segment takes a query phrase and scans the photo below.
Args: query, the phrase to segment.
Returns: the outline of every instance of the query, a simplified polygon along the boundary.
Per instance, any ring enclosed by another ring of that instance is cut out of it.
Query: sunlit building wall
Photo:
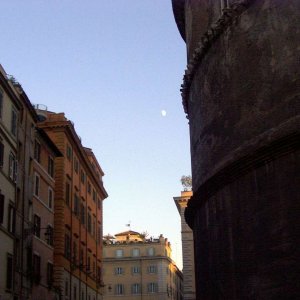
[[[192,195],[192,191],[181,191],[181,196],[175,197],[173,198],[177,208],[180,215],[181,223],[181,233],[182,247],[182,251],[183,271],[182,269],[183,277],[183,300],[196,300],[195,285],[194,248],[194,242],[192,229],[188,225],[185,220],[184,213],[187,206],[189,200]]]
[[[159,238],[152,238],[148,239],[143,235],[137,232],[130,230],[115,235],[115,237],[104,237],[104,273],[103,277],[104,281],[104,300],[120,299],[120,297],[125,300],[134,299],[154,299],[158,300],[171,299],[182,300],[182,274],[171,258],[171,246],[169,241],[161,235]]]
[[[91,149],[82,146],[80,138],[76,133],[73,123],[65,117],[63,113],[57,114],[40,110],[39,114],[45,117],[44,122],[39,123],[40,128],[44,129],[63,155],[55,160],[55,192],[54,209],[55,213],[54,220],[54,285],[64,300],[96,300],[101,299],[102,287],[102,202],[107,196],[102,180],[104,174]]]

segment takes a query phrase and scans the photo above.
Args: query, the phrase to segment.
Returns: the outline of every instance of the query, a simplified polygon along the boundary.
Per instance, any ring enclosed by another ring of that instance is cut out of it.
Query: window
[[[123,257],[124,253],[123,249],[117,249],[116,252],[116,257]]]
[[[122,284],[116,284],[115,287],[115,294],[118,295],[123,295],[124,293],[124,285]]]
[[[70,206],[70,185],[67,181],[66,185],[65,194],[65,201],[67,206]]]
[[[39,255],[35,254],[33,256],[33,278],[35,283],[38,284],[40,281],[41,277],[40,273],[41,263],[41,259]]]
[[[152,265],[148,267],[148,273],[156,273],[157,271],[157,269],[155,265]]]
[[[65,257],[69,259],[70,259],[71,255],[71,242],[70,235],[67,233],[65,233]]]
[[[77,174],[78,174],[79,170],[79,163],[76,157],[74,160],[74,169]]]
[[[97,239],[97,241],[100,245],[102,238],[102,228],[100,224],[98,224]]]
[[[3,106],[3,94],[1,90],[0,91],[0,120],[2,118]]]
[[[53,158],[49,156],[48,159],[48,173],[52,178],[54,175],[54,162]]]
[[[34,235],[40,238],[41,223],[41,219],[38,215],[34,215],[34,225],[33,223],[34,228],[33,226]]]
[[[4,157],[4,145],[0,140],[0,168],[4,167],[3,166],[4,160],[3,161]]]
[[[132,255],[133,257],[137,257],[140,256],[140,249],[136,248],[132,250]]]
[[[132,273],[135,274],[139,274],[140,272],[140,267],[138,266],[133,266],[132,269]]]
[[[93,201],[96,202],[96,197],[97,199],[96,192],[93,188]]]
[[[90,272],[91,267],[91,263],[90,256],[88,256],[87,259],[87,272]]]
[[[8,290],[12,290],[13,288],[13,256],[11,254],[7,254],[6,267],[6,287]]]
[[[76,300],[77,298],[77,287],[75,284],[73,287],[73,299]]]
[[[0,193],[0,224],[4,223],[3,222],[4,212],[4,203],[5,199],[4,195]]]
[[[80,213],[81,217],[80,220],[81,218],[81,222],[84,226],[85,222],[85,217],[86,219],[85,214],[85,206],[82,202],[81,207]]]
[[[39,163],[40,161],[41,151],[41,147],[40,143],[36,140],[35,139],[34,150],[34,159],[36,159]]]
[[[11,132],[15,137],[17,134],[17,113],[15,109],[12,109],[11,118]]]
[[[9,156],[9,174],[10,180],[11,178],[14,182],[16,180],[17,168],[17,163],[15,155],[11,152]]]
[[[16,232],[15,231],[15,207],[11,204],[9,204],[8,211],[8,231],[12,233]]]
[[[101,267],[97,266],[97,282],[100,283],[101,281]]]
[[[34,192],[35,196],[39,197],[40,182],[40,178],[38,174],[35,174],[34,187]]]
[[[77,194],[75,192],[74,197],[74,214],[77,216],[79,216],[79,198]]]
[[[77,253],[78,249],[77,251],[77,245],[76,241],[73,241],[73,261],[76,265],[77,261]]]
[[[49,262],[47,264],[47,284],[50,289],[53,285],[53,264]]]
[[[115,273],[116,275],[120,275],[124,274],[124,269],[121,267],[116,267],[115,269]]]
[[[85,174],[81,169],[80,174],[81,182],[84,183],[85,183]]]
[[[53,246],[53,232],[54,234],[53,227],[50,225],[48,225],[46,231],[45,235],[46,237],[46,241],[48,245]]]
[[[70,146],[71,145],[67,145],[66,152],[67,159],[70,161],[72,157],[72,150]]]
[[[65,295],[66,299],[68,299],[69,291],[69,283],[67,279],[65,282]]]
[[[149,256],[154,256],[154,254],[155,252],[153,247],[149,248],[148,247],[147,252]]]
[[[141,292],[141,288],[140,284],[136,283],[134,283],[134,285],[133,283],[131,287],[132,293],[133,294],[140,294]]]
[[[84,254],[82,246],[80,249],[79,258],[80,267],[82,267],[84,263],[84,259],[83,261],[84,257]]]
[[[96,217],[94,214],[93,217],[92,230],[92,234],[95,238],[96,234]]]
[[[51,209],[53,209],[53,191],[49,186],[48,191],[48,207]]]
[[[87,224],[87,228],[89,233],[91,233],[92,229],[92,224],[91,213],[92,212],[88,211]]]
[[[148,293],[155,293],[159,290],[158,289],[157,283],[149,283],[148,286]]]
[[[91,193],[91,185],[89,181],[87,185],[87,190],[90,195]]]

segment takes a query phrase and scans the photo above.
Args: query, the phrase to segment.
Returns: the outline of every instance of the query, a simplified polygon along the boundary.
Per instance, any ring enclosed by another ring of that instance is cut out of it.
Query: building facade
[[[130,230],[115,235],[115,237],[104,237],[104,255],[103,259],[104,265],[104,273],[103,278],[105,287],[103,299],[107,300],[120,299],[143,299],[148,300],[153,299],[160,300],[167,299],[182,300],[182,273],[171,259],[171,246],[167,239],[161,235],[156,239],[146,239],[145,236],[135,231]]]
[[[5,72],[0,64],[0,242],[0,264],[1,268],[0,285],[0,298],[6,300],[13,299],[15,291],[15,278],[14,274],[15,256],[15,230],[16,208],[17,180],[18,137],[18,118],[21,108],[20,102],[14,90],[13,84],[9,81]]]
[[[193,186],[193,194],[185,213],[187,222],[193,230],[195,243],[195,263],[197,299],[297,299],[300,293],[298,279],[300,266],[297,257],[300,229],[299,212],[299,142],[300,138],[299,107],[300,84],[299,63],[300,51],[298,45],[300,34],[299,28],[295,25],[300,16],[300,1],[254,1],[250,0],[228,1],[173,0],[173,10],[180,33],[186,43],[188,60],[181,89],[183,105],[189,120]]]
[[[194,242],[192,229],[188,225],[185,220],[184,213],[188,203],[192,195],[192,191],[186,190],[187,191],[182,191],[180,196],[173,198],[179,213],[181,221],[181,233],[182,247],[182,251],[183,271],[182,269],[183,277],[183,300],[196,300],[195,281],[195,273],[194,250]]]
[[[54,287],[59,293],[62,300],[98,300],[102,298],[102,202],[107,196],[102,180],[104,174],[91,149],[83,147],[71,121],[66,118],[63,113],[59,114],[38,110],[38,114],[44,120],[38,124],[47,134],[63,155],[55,160],[55,188],[54,209],[55,213],[54,218]]]
[[[37,300],[41,299],[48,300],[58,299],[59,295],[54,288],[54,278],[53,276],[54,262],[53,248],[54,244],[53,234],[54,230],[54,201],[55,195],[54,164],[56,157],[62,157],[61,153],[42,129],[35,128],[34,153],[32,163],[32,184],[33,192],[32,201],[30,207],[30,220],[32,225],[31,236],[31,258],[29,262],[31,271],[30,275],[31,281],[31,288],[32,300]]]

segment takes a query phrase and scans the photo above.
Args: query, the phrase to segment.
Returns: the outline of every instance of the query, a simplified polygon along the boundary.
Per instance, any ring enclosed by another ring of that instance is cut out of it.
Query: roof
[[[123,232],[116,234],[115,235],[115,236],[119,236],[132,235],[140,235],[140,233],[139,232],[135,232],[135,231],[130,230],[128,231]]]

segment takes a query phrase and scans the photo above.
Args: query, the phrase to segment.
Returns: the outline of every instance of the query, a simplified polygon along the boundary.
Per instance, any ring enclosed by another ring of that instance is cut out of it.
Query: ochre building
[[[39,115],[42,121],[39,125],[47,134],[63,155],[55,159],[55,174],[54,225],[54,286],[64,300],[97,300],[102,299],[102,202],[107,196],[102,180],[104,174],[96,158],[91,149],[83,147],[72,122],[65,117],[63,113],[54,113],[38,110]]]
[[[104,237],[104,256],[103,260],[104,266],[104,273],[103,278],[105,287],[103,299],[108,300],[120,299],[129,300],[135,299],[154,300],[162,300],[171,299],[182,300],[182,274],[171,258],[171,246],[167,239],[161,235],[157,238],[146,239],[145,236],[135,231],[131,230],[114,235],[116,237],[108,236]]]
[[[196,300],[195,281],[195,271],[194,250],[194,246],[193,231],[186,222],[184,216],[185,210],[190,199],[193,193],[189,190],[181,191],[181,195],[173,198],[177,208],[180,216],[181,226],[182,255],[183,267],[182,274],[183,272],[183,300]]]

